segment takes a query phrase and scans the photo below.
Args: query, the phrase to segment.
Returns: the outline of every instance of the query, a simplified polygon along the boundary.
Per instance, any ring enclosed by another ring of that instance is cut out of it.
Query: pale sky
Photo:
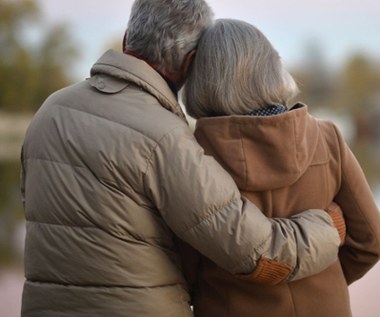
[[[375,59],[380,61],[380,0],[320,0],[316,1],[294,0],[267,0],[263,1],[245,0],[209,0],[208,2],[214,10],[216,18],[232,18],[241,19],[251,23],[261,29],[281,55],[285,63],[290,66],[299,64],[307,58],[307,47],[314,45],[320,47],[327,62],[333,65],[339,65],[349,56],[357,52],[364,53]],[[128,20],[132,0],[109,0],[105,1],[83,0],[38,0],[49,23],[65,22],[70,25],[71,33],[79,45],[82,56],[78,64],[77,70],[79,78],[87,77],[89,69],[112,41],[122,37]]]

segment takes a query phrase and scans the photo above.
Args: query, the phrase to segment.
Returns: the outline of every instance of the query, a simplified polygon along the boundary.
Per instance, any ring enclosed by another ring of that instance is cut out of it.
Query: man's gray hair
[[[132,6],[131,13],[126,32],[126,38],[124,50],[128,50],[132,51],[161,71],[175,72],[179,70],[183,60],[186,54],[197,46],[198,41],[201,35],[207,27],[211,25],[213,21],[213,13],[211,9],[204,0],[136,0]]]
[[[230,19],[220,19],[204,33],[198,44],[198,48],[184,87],[183,100],[188,114],[195,118],[223,115],[241,115],[262,107],[281,104],[287,107],[288,101],[298,93],[298,88],[293,78],[284,68],[279,55],[265,36],[257,28],[250,24],[242,21]]]

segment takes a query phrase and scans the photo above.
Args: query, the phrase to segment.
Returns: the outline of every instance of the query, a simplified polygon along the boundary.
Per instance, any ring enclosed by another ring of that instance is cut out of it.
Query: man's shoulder
[[[186,122],[175,114],[164,108],[158,105],[159,106],[152,106],[151,109],[147,115],[140,118],[142,127],[146,133],[150,135],[154,140],[158,141],[164,137],[169,135],[174,136],[188,135],[192,135],[192,131]]]

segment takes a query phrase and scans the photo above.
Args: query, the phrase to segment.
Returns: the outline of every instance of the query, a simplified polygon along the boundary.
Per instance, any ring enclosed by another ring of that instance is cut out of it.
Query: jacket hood
[[[318,127],[318,121],[309,114],[305,105],[299,103],[288,112],[273,116],[230,116],[198,119],[195,134],[198,141],[206,150],[207,154],[214,156],[225,169],[232,175],[240,190],[249,191],[259,191],[275,189],[291,185],[299,179],[310,165],[325,162],[330,158],[326,146],[317,145],[325,143],[318,141],[320,137]],[[314,154],[317,150],[325,153],[318,156],[319,163],[315,161]]]

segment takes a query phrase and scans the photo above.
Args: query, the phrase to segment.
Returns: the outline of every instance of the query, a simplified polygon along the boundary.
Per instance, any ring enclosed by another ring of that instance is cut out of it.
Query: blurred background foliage
[[[35,1],[30,0],[18,1],[0,0],[0,87],[1,91],[0,98],[0,110],[13,112],[20,111],[36,111],[48,94],[70,83],[69,71],[71,65],[77,54],[77,50],[65,26],[60,24],[43,31],[43,16]]]
[[[19,191],[19,154],[24,133],[31,117],[50,93],[76,81],[72,76],[74,64],[80,53],[77,46],[66,25],[59,25],[44,27],[44,17],[35,0],[0,0],[0,217],[0,264],[14,265],[22,260],[23,213]],[[380,181],[380,68],[379,60],[372,60],[363,53],[352,54],[340,67],[329,65],[324,59],[323,50],[315,44],[306,49],[306,58],[291,70],[301,89],[301,93],[296,99],[309,105],[310,111],[317,116],[333,120],[342,130],[353,151],[361,164],[372,188],[378,188]],[[119,39],[115,39],[115,48],[119,43]]]
[[[44,22],[44,17],[36,2],[31,0],[12,1],[8,0],[0,0],[0,159],[0,264],[11,264],[15,261],[19,261],[22,253],[22,242],[19,237],[22,236],[22,228],[20,224],[23,217],[19,188],[19,156],[21,143],[24,133],[32,114],[36,111],[47,96],[56,90],[70,84],[73,79],[69,76],[73,63],[78,54],[77,48],[71,37],[65,25],[57,25],[45,29]]]

